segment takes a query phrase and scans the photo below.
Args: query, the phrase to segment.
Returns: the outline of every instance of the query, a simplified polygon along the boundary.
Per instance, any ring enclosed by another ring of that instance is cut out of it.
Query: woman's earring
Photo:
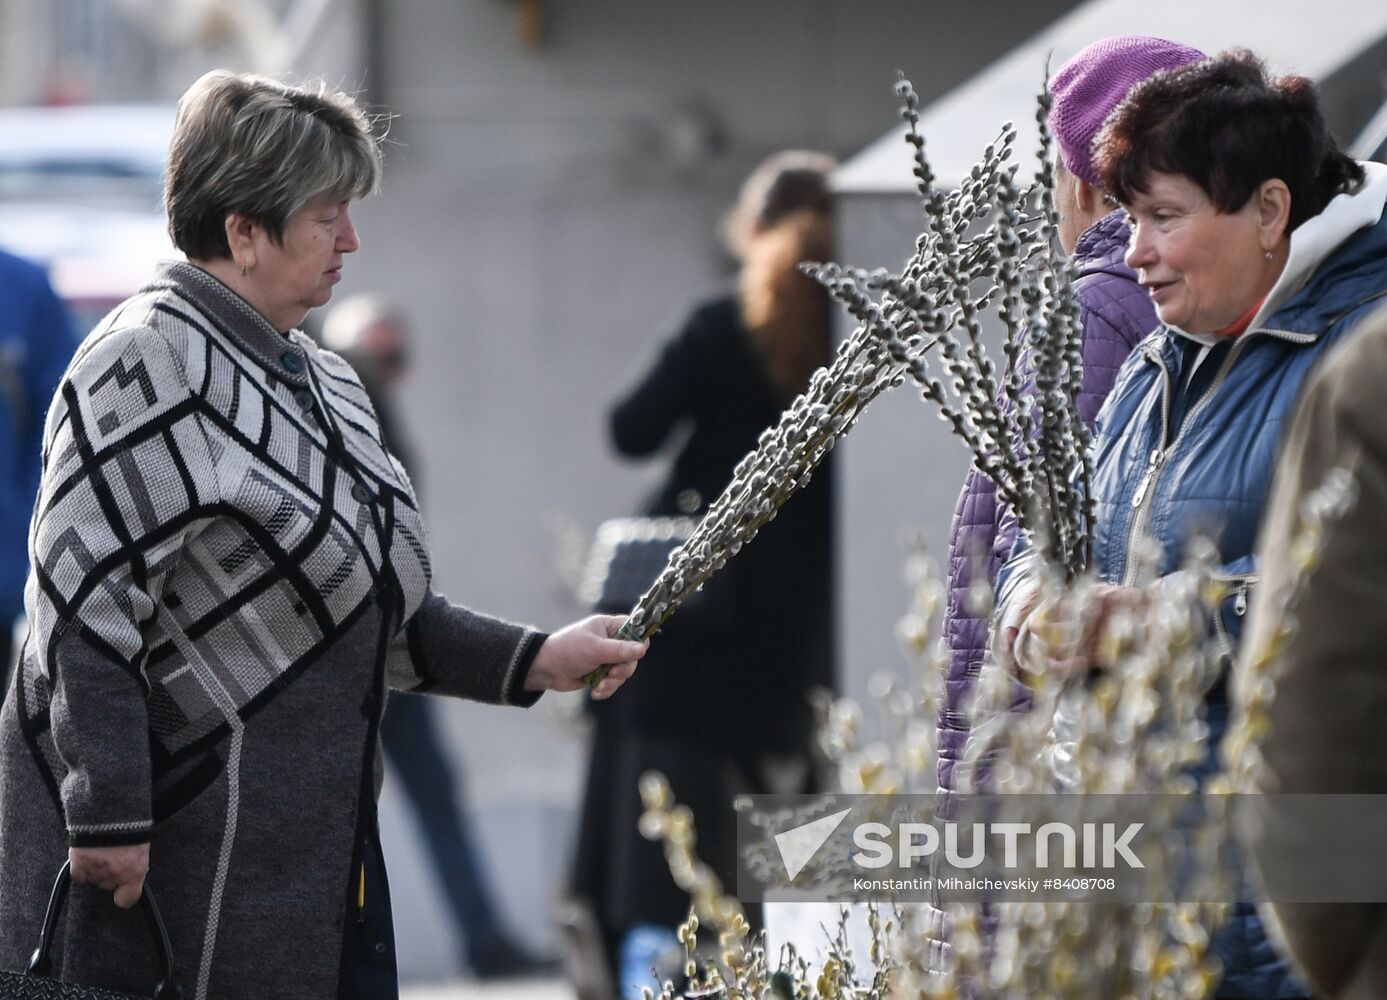
[[[248,265],[243,262],[240,265],[240,273],[242,277],[246,276],[248,272]]]
[[[1270,249],[1264,252],[1264,256],[1266,260],[1273,260],[1273,253]],[[244,267],[243,269],[243,275],[244,273]]]

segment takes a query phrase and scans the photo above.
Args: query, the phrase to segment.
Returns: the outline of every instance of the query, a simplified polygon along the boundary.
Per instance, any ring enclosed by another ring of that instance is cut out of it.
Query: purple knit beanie
[[[1092,143],[1104,122],[1132,87],[1160,70],[1175,69],[1206,58],[1205,54],[1194,48],[1153,36],[1126,35],[1105,38],[1091,44],[1068,60],[1050,80],[1049,88],[1053,101],[1048,120],[1065,166],[1076,176],[1096,186],[1102,185],[1092,159]]]

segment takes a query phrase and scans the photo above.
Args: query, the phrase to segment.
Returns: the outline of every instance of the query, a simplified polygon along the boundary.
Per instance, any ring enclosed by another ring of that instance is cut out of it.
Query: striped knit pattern
[[[26,649],[29,716],[43,713],[57,639],[76,622],[96,648],[149,685],[148,711],[157,756],[170,765],[227,734],[228,722],[209,687],[214,683],[243,712],[335,639],[377,587],[399,588],[406,618],[420,605],[429,584],[430,570],[422,522],[408,478],[383,448],[371,406],[351,368],[295,331],[286,339],[264,323],[256,338],[230,338],[216,306],[238,310],[229,290],[191,265],[173,265],[174,276],[211,296],[199,301],[184,294],[176,281],[160,281],[113,313],[83,346],[47,419],[43,485],[31,533],[32,574],[25,601],[34,630]],[[68,797],[69,827],[85,825],[73,814],[89,807]],[[137,817],[102,816],[99,802],[91,802],[97,822],[130,822]],[[391,525],[389,553],[382,553],[380,524]],[[178,568],[178,587],[165,592],[173,569]]]
[[[43,480],[29,535],[32,570],[25,596],[31,626],[14,689],[0,716],[0,969],[21,967],[43,893],[67,847],[151,842],[151,878],[168,918],[181,982],[188,997],[326,997],[336,995],[341,954],[356,922],[347,913],[378,779],[377,735],[387,684],[498,702],[533,703],[519,688],[544,634],[456,607],[431,590],[427,538],[410,481],[384,446],[372,407],[352,369],[297,331],[282,335],[217,279],[188,263],[172,263],[93,331],[72,363],[46,420]],[[112,918],[108,895],[74,891],[61,970],[118,989],[141,985],[139,930]]]

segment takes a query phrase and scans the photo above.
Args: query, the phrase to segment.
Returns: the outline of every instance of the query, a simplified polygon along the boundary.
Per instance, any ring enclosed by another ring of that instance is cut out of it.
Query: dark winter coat
[[[709,604],[720,604],[726,616],[711,635],[677,615],[624,690],[620,708],[630,728],[694,744],[710,744],[751,753],[803,753],[812,735],[812,714],[806,698],[811,688],[832,685],[833,635],[831,624],[832,496],[831,467],[824,465],[709,585]],[[702,514],[730,482],[735,464],[756,446],[759,435],[777,422],[787,402],[776,394],[744,328],[737,299],[726,296],[697,307],[638,384],[611,410],[611,438],[622,455],[645,458],[684,434],[671,469],[644,511],[650,515]]]
[[[320,1000],[337,996],[343,957],[352,953],[361,862],[378,788],[378,727],[388,685],[490,700],[531,703],[522,682],[544,635],[454,607],[431,590],[427,539],[409,479],[381,443],[377,419],[353,370],[295,330],[283,336],[215,277],[178,262],[115,311],[87,338],[65,376],[46,423],[42,483],[30,541],[33,568],[25,597],[31,629],[0,723],[0,969],[22,970],[35,943],[48,888],[69,847],[151,843],[149,877],[168,923],[185,998]],[[154,958],[139,911],[117,911],[108,892],[76,886],[59,941],[57,975],[136,994],[154,983]]]
[[[729,886],[735,879],[736,827],[732,799],[742,793],[809,790],[813,715],[807,698],[812,688],[833,683],[831,469],[821,466],[810,485],[792,497],[775,518],[708,585],[705,607],[681,609],[655,639],[641,667],[616,698],[594,704],[595,728],[571,889],[592,907],[612,960],[623,933],[638,922],[674,927],[687,913],[688,895],[674,884],[660,846],[641,837],[637,825],[642,809],[636,786],[642,773],[653,768],[667,775],[677,799],[694,811],[700,858]],[[730,481],[737,461],[755,448],[760,434],[779,420],[784,406],[753,348],[735,297],[723,297],[696,307],[636,386],[611,411],[613,444],[625,455],[644,458],[677,441],[673,466],[644,510],[652,515],[701,514]]]

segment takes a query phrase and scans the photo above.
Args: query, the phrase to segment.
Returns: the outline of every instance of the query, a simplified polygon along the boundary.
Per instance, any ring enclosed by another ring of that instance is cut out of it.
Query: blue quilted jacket
[[[1097,512],[1094,552],[1095,569],[1104,580],[1142,585],[1129,554],[1134,538],[1148,534],[1160,542],[1163,554],[1159,576],[1178,570],[1186,540],[1196,533],[1211,534],[1217,540],[1224,574],[1235,584],[1215,623],[1233,652],[1241,634],[1248,592],[1256,584],[1254,546],[1284,424],[1290,418],[1303,380],[1328,347],[1387,297],[1387,218],[1356,233],[1323,260],[1304,285],[1255,329],[1217,346],[1186,388],[1186,368],[1198,354],[1199,344],[1167,327],[1156,331],[1129,358],[1098,421],[1092,482]]]
[[[1299,288],[1256,327],[1216,346],[1186,385],[1186,373],[1201,345],[1169,327],[1158,328],[1127,360],[1098,419],[1092,485],[1097,506],[1094,558],[1098,575],[1107,581],[1145,585],[1130,554],[1134,539],[1148,534],[1161,545],[1160,576],[1178,570],[1186,541],[1194,534],[1208,534],[1218,542],[1222,573],[1233,585],[1211,624],[1231,655],[1237,650],[1250,590],[1256,586],[1255,542],[1284,426],[1291,420],[1302,382],[1328,349],[1387,297],[1387,217],[1358,230],[1328,253]],[[1253,907],[1243,904],[1213,943],[1225,973],[1217,997],[1275,999],[1308,996],[1273,950]],[[1229,708],[1222,683],[1209,696],[1210,759],[1226,727]],[[1014,557],[1002,571],[998,586],[1005,599],[1024,562]]]

